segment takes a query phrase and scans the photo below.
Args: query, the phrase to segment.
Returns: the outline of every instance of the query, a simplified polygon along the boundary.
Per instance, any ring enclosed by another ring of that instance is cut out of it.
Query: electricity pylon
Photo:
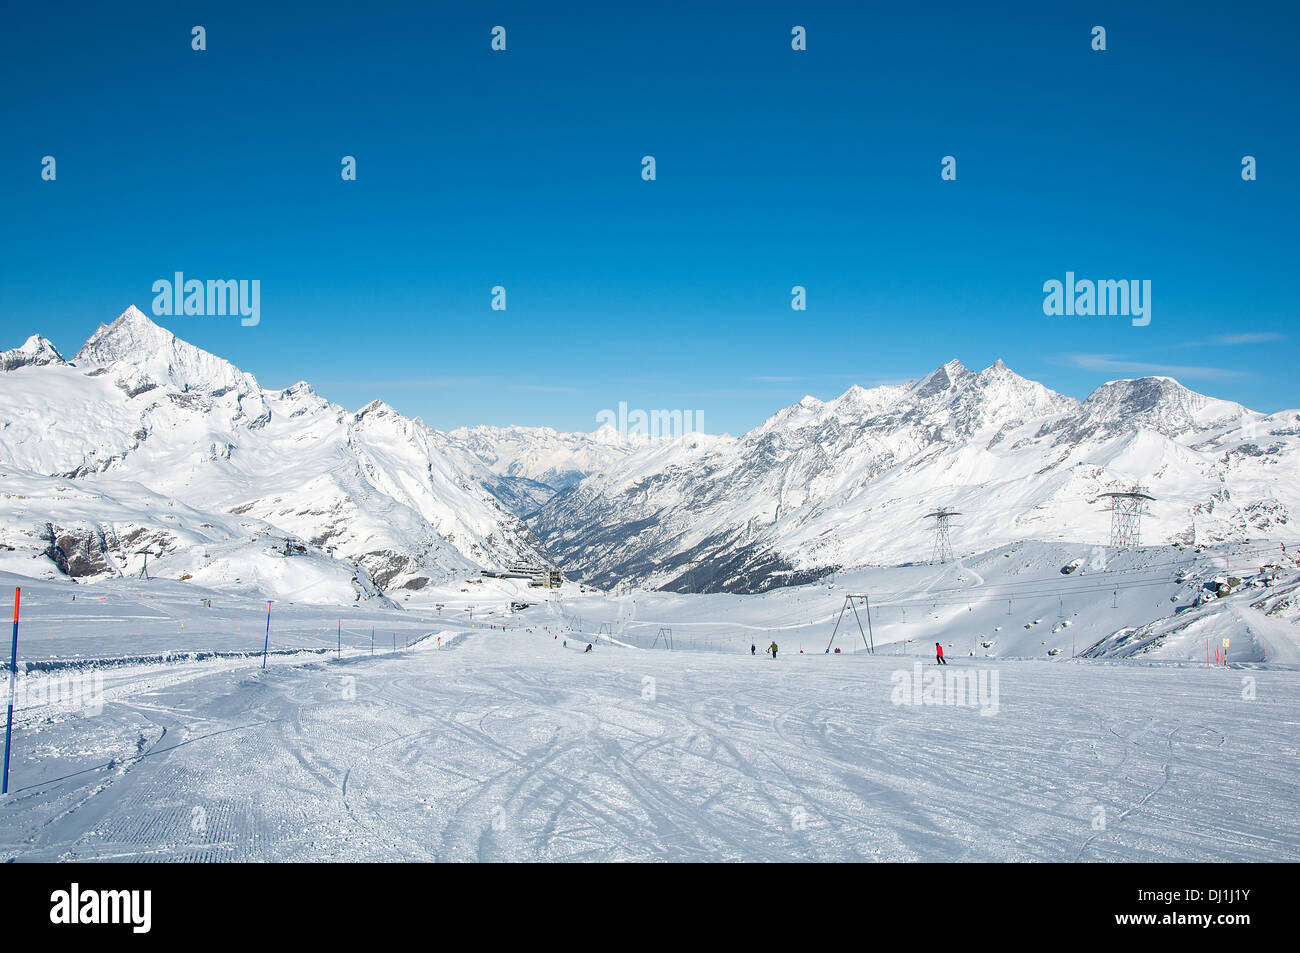
[[[941,509],[926,514],[924,518],[931,518],[935,519],[932,556],[931,563],[945,563],[955,560],[949,534],[951,518],[961,514],[957,511]]]
[[[1112,515],[1110,546],[1121,549],[1125,549],[1141,546],[1141,517],[1147,512],[1148,504],[1156,499],[1141,486],[1136,484],[1132,489],[1124,491],[1115,491],[1101,494],[1109,500]]]

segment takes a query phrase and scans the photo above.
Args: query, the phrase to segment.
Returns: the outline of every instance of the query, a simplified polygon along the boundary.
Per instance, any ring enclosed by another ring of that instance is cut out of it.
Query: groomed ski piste
[[[1300,854],[1296,793],[1300,788],[1300,569],[1282,544],[1260,541],[1204,548],[1161,546],[1122,551],[1051,541],[1006,545],[950,564],[867,568],[757,595],[599,592],[569,582],[556,591],[465,575],[405,596],[337,606],[273,601],[259,595],[168,580],[122,579],[85,584],[0,573],[6,596],[23,587],[10,794],[0,801],[0,858],[17,861],[1294,861]],[[862,593],[866,603],[844,612],[845,595]],[[942,643],[948,665],[935,665],[934,642]]]

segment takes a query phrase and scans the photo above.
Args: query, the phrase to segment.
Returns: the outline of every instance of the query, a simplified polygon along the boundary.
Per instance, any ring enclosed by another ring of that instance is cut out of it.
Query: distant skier
[[[774,661],[777,657],[778,651],[778,645],[773,641],[767,650],[770,654]]]
[[[942,647],[940,643],[936,642],[936,664],[942,665],[946,665],[946,663]]]
[[[756,656],[756,646],[753,644],[751,644],[751,656]]]
[[[593,648],[592,644],[589,643],[584,651],[584,654],[591,652]]]

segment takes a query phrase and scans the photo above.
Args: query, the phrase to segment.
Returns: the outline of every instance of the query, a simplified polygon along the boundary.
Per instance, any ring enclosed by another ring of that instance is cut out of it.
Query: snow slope
[[[920,663],[880,655],[760,657],[599,647],[588,655],[545,632],[477,630],[436,646],[429,638],[407,651],[271,665],[265,672],[223,658],[110,674],[99,714],[74,711],[24,722],[16,734],[13,793],[0,804],[0,855],[17,860],[286,861],[379,860],[1292,861],[1300,849],[1294,794],[1300,775],[1295,741],[1300,689],[1293,672],[1256,671],[1257,694],[1245,701],[1240,670],[1001,661],[965,671],[989,687],[982,709],[954,695],[911,693],[911,680],[925,678]]]
[[[1300,724],[1300,566],[1275,543],[1125,550],[1025,540],[945,566],[874,567],[752,595],[566,588],[541,593],[518,581],[460,576],[385,599],[324,605],[284,600],[267,607],[253,597],[169,579],[105,579],[93,586],[0,573],[0,587],[23,586],[12,796],[0,802],[0,858],[20,860],[787,860],[1290,861],[1300,849],[1294,794],[1300,775],[1295,727]],[[868,592],[872,655],[848,618],[826,651],[847,591]],[[1226,666],[1204,664],[1205,639],[1232,641]],[[934,642],[944,643],[949,667],[932,664]],[[1220,597],[1208,594],[1220,579],[1241,580]],[[778,642],[775,662],[748,650]]]
[[[866,651],[868,637],[879,655],[933,658],[936,641],[954,658],[1070,660],[1074,656],[1165,664],[1202,664],[1226,636],[1230,639],[1229,663],[1300,667],[1300,614],[1295,593],[1300,586],[1300,563],[1276,543],[1226,544],[1205,548],[1153,547],[1124,551],[1059,543],[1027,541],[996,548],[952,564],[870,568],[836,573],[833,580],[778,588],[755,594],[621,590],[617,593],[559,591],[553,597],[557,609],[572,628],[642,648],[662,647],[668,635],[678,650],[738,653],[776,641],[784,653],[822,654],[833,644],[846,654]],[[867,594],[871,612],[859,601],[856,616],[844,607],[846,593]],[[1240,578],[1240,585],[1221,598],[1213,594],[1217,579]]]

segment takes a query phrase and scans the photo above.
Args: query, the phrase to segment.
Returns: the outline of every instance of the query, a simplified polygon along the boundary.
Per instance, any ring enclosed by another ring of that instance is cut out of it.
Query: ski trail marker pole
[[[338,623],[337,644],[337,657],[341,660],[341,618]]]
[[[264,654],[262,666],[262,670],[266,668],[267,658],[269,647],[269,635],[271,612],[271,602],[268,601],[267,617],[266,636],[264,642]]]
[[[12,727],[16,673],[16,657],[18,641],[20,597],[20,588],[16,586],[14,596],[14,615],[9,674],[8,713],[5,737],[3,776],[3,782],[0,788],[0,794],[7,794],[9,777]]]

